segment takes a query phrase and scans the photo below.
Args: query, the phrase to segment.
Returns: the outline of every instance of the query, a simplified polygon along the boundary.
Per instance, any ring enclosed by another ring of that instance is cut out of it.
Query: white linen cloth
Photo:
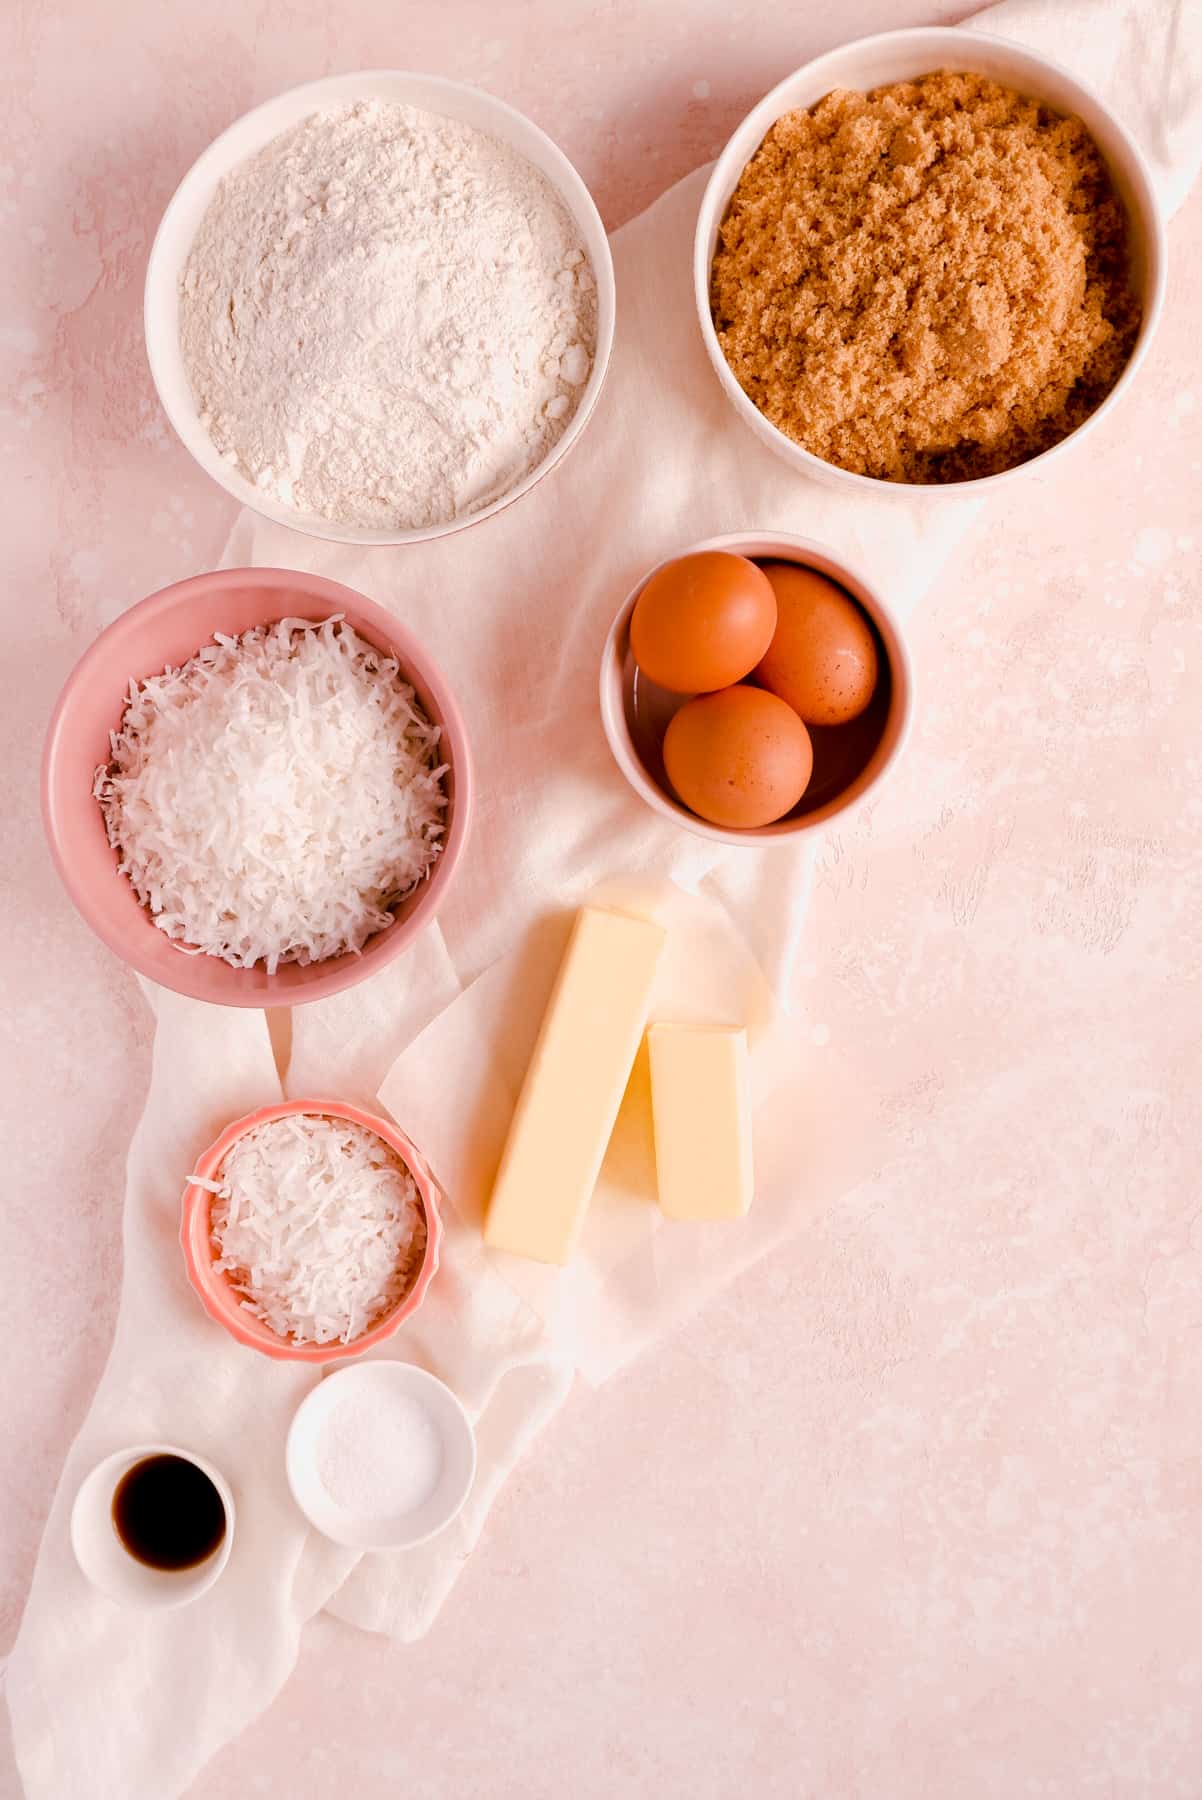
[[[619,1256],[607,1234],[569,1277],[567,1308],[542,1270],[515,1286],[482,1249],[470,1217],[521,1039],[544,992],[562,912],[607,879],[671,878],[697,896],[688,929],[702,931],[744,1000],[753,990],[784,995],[807,892],[808,856],[797,848],[724,854],[660,822],[631,795],[607,756],[594,701],[598,654],[613,612],[641,572],[661,556],[699,537],[734,528],[781,528],[828,541],[876,578],[904,613],[982,506],[967,496],[852,498],[798,478],[743,430],[713,380],[693,321],[688,249],[704,174],[698,171],[614,237],[619,327],[609,382],[583,440],[550,479],[498,518],[429,547],[356,553],[242,517],[225,559],[320,569],[392,607],[419,631],[459,692],[479,764],[480,796],[470,854],[436,928],[374,982],[293,1015],[273,1023],[278,1065],[264,1015],[221,1011],[147,988],[157,1022],[152,1084],[128,1162],[123,1293],[113,1351],[56,1495],[7,1681],[17,1756],[29,1800],[173,1800],[213,1752],[262,1711],[289,1675],[303,1622],[321,1608],[407,1638],[423,1631],[463,1565],[500,1483],[566,1394],[577,1365],[599,1380],[788,1228],[799,1207],[830,1200],[865,1171],[806,1141],[804,1189],[789,1164],[788,1144],[758,1132],[759,1194],[733,1263],[675,1235],[669,1259],[645,1210]],[[391,1346],[446,1375],[478,1417],[481,1475],[462,1521],[423,1551],[360,1560],[307,1531],[286,1490],[281,1451],[287,1422],[314,1375],[246,1352],[206,1319],[188,1289],[177,1242],[180,1184],[195,1155],[231,1117],[286,1091],[371,1098],[400,1056],[384,1091],[468,1213],[451,1224],[444,1267],[424,1308]],[[109,1450],[154,1437],[207,1452],[233,1481],[239,1508],[234,1552],[221,1582],[195,1606],[161,1616],[124,1613],[87,1587],[68,1546],[69,1508],[83,1474]],[[1196,171],[1202,127],[1198,10],[1160,0],[1006,0],[975,23],[1050,53],[1097,85],[1142,141],[1167,207],[1179,204]],[[458,1134],[452,1090],[473,1126]],[[797,1073],[776,1056],[768,1082]]]

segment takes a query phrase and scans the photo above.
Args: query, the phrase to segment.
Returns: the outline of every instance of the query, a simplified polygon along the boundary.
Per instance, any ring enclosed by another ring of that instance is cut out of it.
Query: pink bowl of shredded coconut
[[[467,839],[472,792],[471,756],[460,710],[440,670],[411,632],[387,610],[338,583],[297,570],[228,569],[186,579],[132,606],[95,639],[60,694],[47,735],[42,772],[43,817],[53,860],[78,912],[113,952],[143,976],[193,998],[233,1006],[286,1007],[321,998],[364,980],[404,950],[433,918],[448,891]],[[405,754],[426,788],[425,818],[388,817]]]
[[[443,1230],[439,1207],[441,1191],[420,1151],[395,1123],[343,1102],[309,1098],[267,1106],[230,1124],[198,1160],[184,1193],[180,1237],[188,1277],[205,1311],[240,1343],[272,1358],[323,1364],[362,1353],[383,1343],[419,1308],[438,1269]]]

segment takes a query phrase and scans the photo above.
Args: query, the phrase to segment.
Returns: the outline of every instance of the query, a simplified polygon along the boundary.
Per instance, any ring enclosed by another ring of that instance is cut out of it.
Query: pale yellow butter
[[[567,1263],[575,1247],[644,1029],[654,976],[666,933],[657,925],[629,915],[586,907],[579,911],[512,1120],[489,1206],[484,1236],[490,1246],[550,1263]]]
[[[700,1221],[738,1218],[745,1214],[752,1200],[754,1183],[746,1034],[743,1029],[656,1024],[648,1032],[657,1181],[660,1207],[672,1219]]]

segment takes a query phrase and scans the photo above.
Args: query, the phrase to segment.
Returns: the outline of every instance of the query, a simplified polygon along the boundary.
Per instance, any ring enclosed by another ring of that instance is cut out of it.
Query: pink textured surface
[[[781,1796],[1196,1796],[1202,1758],[1202,1235],[1197,1216],[1202,871],[1196,669],[1202,644],[1197,321],[1202,303],[1202,195],[1173,225],[1170,310],[1137,397],[1075,460],[1005,497],[923,606],[910,638],[926,697],[905,767],[864,818],[829,839],[806,932],[798,1027],[859,1063],[847,1129],[867,1107],[888,1119],[893,1153],[876,1182],[816,1210],[809,1230],[661,1351],[596,1396],[582,1392],[502,1497],[482,1544],[420,1655],[319,1621],[281,1698],[195,1785],[196,1800],[268,1795],[556,1800],[668,1794]],[[199,12],[140,0],[7,8],[3,382],[7,510],[0,608],[4,805],[3,1136],[9,1178],[0,1229],[9,1311],[2,1393],[0,1645],[11,1641],[57,1470],[107,1351],[119,1274],[122,1161],[146,1080],[149,1024],[131,980],[76,919],[54,878],[35,820],[37,744],[59,684],[94,631],[140,595],[214,562],[230,510],[165,432],[140,356],[139,283],[155,219],[177,177],[224,122],[263,96],[322,71],[402,63],[481,82],[529,111],[568,149],[615,225],[702,159],[771,81],[835,39],[891,24],[951,19],[957,6],[858,0],[824,13],[676,0],[397,7],[388,0],[213,0]],[[17,1793],[6,1749],[0,1793]]]

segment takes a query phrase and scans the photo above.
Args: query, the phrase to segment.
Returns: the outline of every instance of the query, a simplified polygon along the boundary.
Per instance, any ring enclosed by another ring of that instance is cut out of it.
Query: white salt
[[[440,1434],[423,1404],[407,1394],[387,1394],[375,1389],[369,1393],[349,1395],[326,1419],[316,1446],[316,1468],[321,1481],[333,1503],[364,1521],[392,1519],[416,1512],[433,1493],[442,1474],[443,1450]]]

